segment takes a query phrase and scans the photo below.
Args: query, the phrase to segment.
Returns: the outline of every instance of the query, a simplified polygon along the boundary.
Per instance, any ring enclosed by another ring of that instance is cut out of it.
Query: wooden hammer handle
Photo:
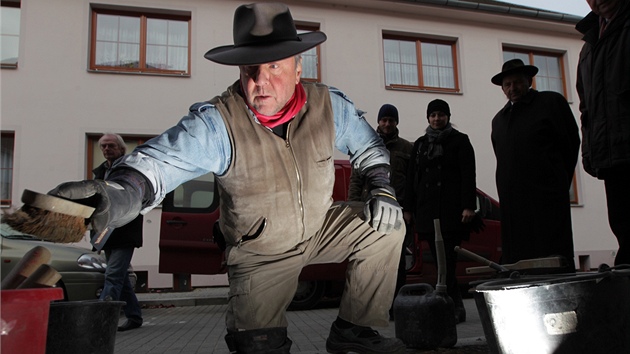
[[[52,287],[61,279],[61,275],[53,268],[47,264],[43,264],[38,267],[36,271],[34,272],[25,280],[17,287],[18,289],[33,288],[47,288]]]
[[[48,263],[51,258],[51,254],[49,250],[42,246],[36,246],[24,255],[20,261],[16,265],[2,281],[0,287],[3,289],[15,289],[25,280],[38,269],[40,265]]]
[[[487,259],[468,250],[457,246],[454,248],[456,252],[463,255],[472,260],[479,262],[488,266],[493,269],[501,272],[505,272],[509,271],[509,269],[499,264],[493,262]]]

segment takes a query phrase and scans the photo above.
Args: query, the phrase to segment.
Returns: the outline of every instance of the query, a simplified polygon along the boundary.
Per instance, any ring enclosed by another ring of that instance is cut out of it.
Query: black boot
[[[453,291],[451,297],[453,301],[454,305],[454,315],[457,323],[465,322],[466,320],[466,312],[461,295],[459,289],[460,288],[456,288],[456,291]]]
[[[227,330],[228,334],[224,337],[231,353],[240,354],[290,354],[290,349],[292,342],[287,336],[287,331],[286,327],[269,328],[241,331]]]
[[[404,343],[399,338],[389,338],[381,336],[378,332],[368,327],[359,326],[350,324],[350,327],[336,325],[338,320],[332,324],[329,336],[326,342],[326,350],[330,353],[344,353],[353,352],[365,354],[401,354],[405,353],[406,348]],[[345,325],[350,323],[342,321]]]
[[[456,306],[454,311],[455,315],[456,323],[461,323],[466,321],[466,311],[464,307],[462,306]]]

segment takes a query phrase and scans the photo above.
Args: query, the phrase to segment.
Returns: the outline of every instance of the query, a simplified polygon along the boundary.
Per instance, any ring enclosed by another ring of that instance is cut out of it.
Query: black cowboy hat
[[[518,73],[523,73],[530,78],[535,76],[539,70],[536,66],[530,65],[525,65],[521,59],[514,59],[507,61],[503,64],[501,72],[492,77],[491,82],[496,85],[502,86],[502,82],[504,77],[510,75]]]
[[[319,31],[306,33],[298,35],[294,22],[288,7],[284,4],[278,3],[255,3],[247,5],[242,5],[237,8],[234,15],[233,30],[234,45],[227,45],[214,48],[205,53],[204,57],[214,62],[227,65],[254,65],[266,63],[288,58],[314,47],[326,40],[326,35]]]

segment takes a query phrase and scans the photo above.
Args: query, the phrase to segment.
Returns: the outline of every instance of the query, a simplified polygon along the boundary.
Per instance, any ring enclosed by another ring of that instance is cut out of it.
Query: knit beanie
[[[390,117],[394,119],[399,124],[399,120],[398,111],[396,107],[390,104],[384,104],[380,109],[378,113],[377,120],[378,123],[382,118],[386,117]]]
[[[450,118],[451,115],[450,110],[448,103],[440,99],[435,99],[428,104],[427,111],[427,118],[428,118],[430,114],[436,111],[440,111],[444,113]]]

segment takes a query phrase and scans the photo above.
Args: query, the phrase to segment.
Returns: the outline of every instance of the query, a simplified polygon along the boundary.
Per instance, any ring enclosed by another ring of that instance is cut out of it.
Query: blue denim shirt
[[[210,172],[220,176],[227,171],[232,159],[232,148],[225,124],[217,108],[208,102],[201,102],[192,105],[187,116],[183,117],[178,124],[156,137],[139,146],[130,154],[117,161],[114,168],[129,167],[141,172],[151,184],[154,192],[154,199],[141,213],[145,213],[160,203],[166,194],[185,182]],[[329,87],[336,132],[335,147],[343,153],[349,155],[354,167],[361,172],[372,166],[389,165],[389,154],[381,139],[362,116],[362,112],[357,110],[352,102],[338,89]]]

